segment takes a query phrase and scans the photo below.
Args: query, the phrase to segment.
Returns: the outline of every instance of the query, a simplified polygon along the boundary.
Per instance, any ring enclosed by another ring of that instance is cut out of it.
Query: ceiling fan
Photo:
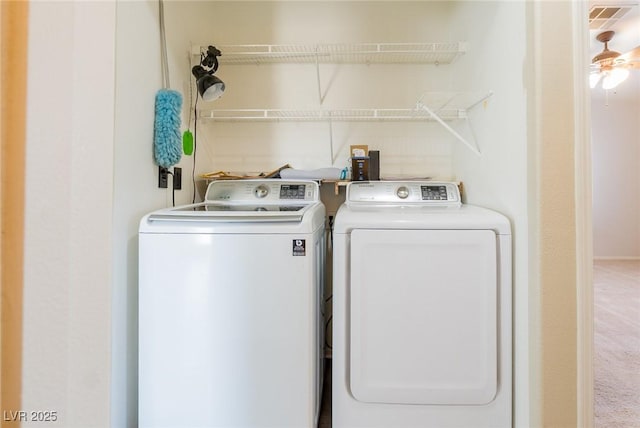
[[[640,70],[640,46],[639,46],[624,54],[608,49],[608,43],[614,37],[615,31],[606,31],[597,35],[596,39],[604,44],[604,48],[602,52],[593,57],[591,66],[593,70],[590,75],[590,87],[594,88],[602,78],[602,85],[603,89],[613,89],[628,77],[631,69],[636,69]]]

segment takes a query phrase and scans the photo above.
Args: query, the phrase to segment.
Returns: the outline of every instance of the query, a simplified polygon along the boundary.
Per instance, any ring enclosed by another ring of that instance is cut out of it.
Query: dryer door
[[[481,405],[492,401],[497,391],[497,265],[495,232],[487,230],[354,230],[351,235],[350,338],[350,383],[352,395],[361,402],[422,404]]]

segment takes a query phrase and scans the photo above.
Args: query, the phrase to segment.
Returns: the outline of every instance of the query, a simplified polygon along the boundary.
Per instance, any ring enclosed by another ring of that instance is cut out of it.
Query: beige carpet
[[[599,261],[594,262],[594,325],[595,335],[594,339],[595,351],[594,366],[595,388],[595,428],[640,428],[640,261]]]

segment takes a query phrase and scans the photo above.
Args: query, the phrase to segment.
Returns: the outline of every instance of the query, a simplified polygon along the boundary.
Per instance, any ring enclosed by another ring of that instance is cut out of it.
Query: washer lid
[[[148,216],[149,221],[194,221],[207,222],[211,221],[218,222],[300,222],[309,207],[317,203],[275,205],[271,204],[258,205],[252,204],[210,203],[206,203],[195,204],[162,210],[152,213]]]
[[[253,180],[220,180],[211,182],[206,190],[205,202],[160,210],[153,213],[148,216],[149,221],[243,222],[301,222],[305,213],[311,205],[320,203],[318,183],[308,180],[257,179]]]

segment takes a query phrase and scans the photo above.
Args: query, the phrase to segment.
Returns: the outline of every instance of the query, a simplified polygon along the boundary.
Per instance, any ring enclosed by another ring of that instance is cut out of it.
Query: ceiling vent
[[[591,7],[589,14],[589,30],[603,30],[611,28],[613,26],[635,6],[633,5],[596,5]]]

